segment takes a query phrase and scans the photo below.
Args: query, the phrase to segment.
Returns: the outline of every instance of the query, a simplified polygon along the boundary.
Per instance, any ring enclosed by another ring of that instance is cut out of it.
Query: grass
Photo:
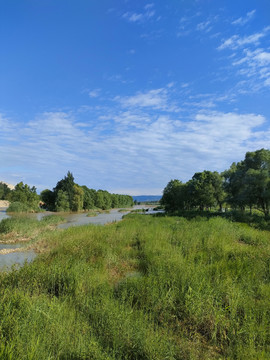
[[[98,215],[100,213],[98,211],[94,210],[88,210],[87,217],[94,217]]]
[[[17,202],[12,202],[7,209],[7,212],[10,213],[33,213],[43,211],[39,208],[38,204],[29,204],[16,201]]]
[[[45,216],[39,221],[33,218],[25,216],[17,215],[18,216],[13,215],[13,217],[4,219],[0,222],[0,242],[3,243],[17,242],[34,240],[41,234],[49,230],[55,229],[56,225],[66,220],[62,217],[57,215],[53,215]]]
[[[106,226],[96,226],[72,227],[64,231],[44,232],[39,241],[41,248],[47,246],[47,250],[32,263],[8,273],[0,273],[0,359],[121,359],[189,360],[198,359],[270,359],[270,232],[256,229],[221,218],[208,218],[199,217],[188,220],[182,217],[158,217],[130,214],[122,222]]]

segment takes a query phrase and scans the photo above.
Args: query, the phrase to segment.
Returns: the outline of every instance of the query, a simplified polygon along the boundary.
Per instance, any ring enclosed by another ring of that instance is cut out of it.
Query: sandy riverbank
[[[9,203],[10,205],[9,201],[4,200],[0,200],[0,208],[5,208],[9,207]]]
[[[24,248],[15,248],[11,249],[7,248],[9,249],[1,249],[0,251],[0,255],[4,255],[16,252],[16,253],[19,252],[24,252],[27,250]]]

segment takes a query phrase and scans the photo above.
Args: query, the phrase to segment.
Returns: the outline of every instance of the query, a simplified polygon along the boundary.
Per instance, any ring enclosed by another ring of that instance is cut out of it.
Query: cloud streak
[[[146,4],[142,12],[139,13],[135,12],[125,12],[122,16],[123,18],[129,22],[134,23],[141,23],[147,21],[155,16],[154,4]]]
[[[14,135],[14,143],[0,147],[1,158],[6,167],[5,180],[14,184],[35,170],[34,183],[41,190],[47,187],[51,187],[70,170],[74,173],[76,180],[81,184],[80,179],[88,179],[87,186],[115,191],[121,189],[128,189],[131,194],[142,192],[161,193],[164,186],[172,178],[178,177],[186,182],[193,174],[194,168],[198,171],[205,169],[223,171],[233,160],[241,159],[246,151],[267,146],[270,136],[269,128],[262,136],[260,127],[267,121],[264,116],[256,114],[241,114],[234,112],[223,112],[206,109],[198,111],[194,106],[194,114],[184,119],[179,113],[169,110],[169,103],[173,102],[166,87],[139,93],[129,97],[119,97],[115,99],[115,107],[108,112],[106,108],[102,109],[98,120],[89,120],[89,127],[80,127],[80,112],[46,112],[37,116],[23,126],[9,119],[6,123],[6,135]],[[19,176],[12,175],[12,169],[19,169],[22,165],[24,169]],[[163,115],[159,114],[160,109],[166,110]],[[16,134],[12,133],[14,128],[17,128]]]
[[[268,30],[262,32],[253,34],[248,36],[241,37],[238,35],[234,35],[224,41],[223,42],[218,48],[218,50],[223,50],[227,48],[235,50],[246,45],[250,45],[250,44],[254,45],[258,45],[260,43],[260,39],[267,35]]]
[[[226,50],[230,50],[234,52],[227,58],[231,62],[232,70],[236,69],[238,75],[246,79],[238,82],[239,89],[242,93],[254,91],[255,92],[270,85],[270,55],[269,48],[264,48],[261,44],[263,38],[269,37],[270,26],[268,26],[263,28],[261,32],[257,32],[247,36],[234,35],[223,41],[217,49],[220,51]]]
[[[253,19],[254,15],[255,16],[256,11],[254,8],[254,10],[247,12],[246,16],[237,18],[237,19],[232,22],[232,25],[238,25],[242,26],[244,25]]]

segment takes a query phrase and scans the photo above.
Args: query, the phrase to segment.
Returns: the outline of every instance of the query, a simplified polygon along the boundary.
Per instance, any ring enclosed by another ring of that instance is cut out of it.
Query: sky
[[[117,193],[135,195],[149,194],[160,195],[171,178],[186,182],[197,172],[205,170],[222,172],[234,162],[243,160],[246,152],[270,147],[270,0],[136,0],[0,0],[0,181],[16,184],[21,181],[42,190],[51,189],[71,170],[77,184]]]

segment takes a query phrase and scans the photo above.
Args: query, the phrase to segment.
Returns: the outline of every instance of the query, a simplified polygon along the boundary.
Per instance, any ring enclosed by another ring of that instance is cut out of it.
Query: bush
[[[55,215],[46,215],[48,216],[44,216],[41,221],[42,224],[55,225],[56,225],[65,221],[65,218],[61,216]]]
[[[3,219],[0,223],[0,233],[4,233],[5,234],[11,232],[13,230],[13,226],[12,219],[6,218],[7,219]]]
[[[16,201],[17,202],[12,202],[9,207],[8,206],[7,212],[15,212],[20,213],[27,212],[31,212],[31,210],[34,211],[29,207],[30,206],[25,203],[18,202]]]

